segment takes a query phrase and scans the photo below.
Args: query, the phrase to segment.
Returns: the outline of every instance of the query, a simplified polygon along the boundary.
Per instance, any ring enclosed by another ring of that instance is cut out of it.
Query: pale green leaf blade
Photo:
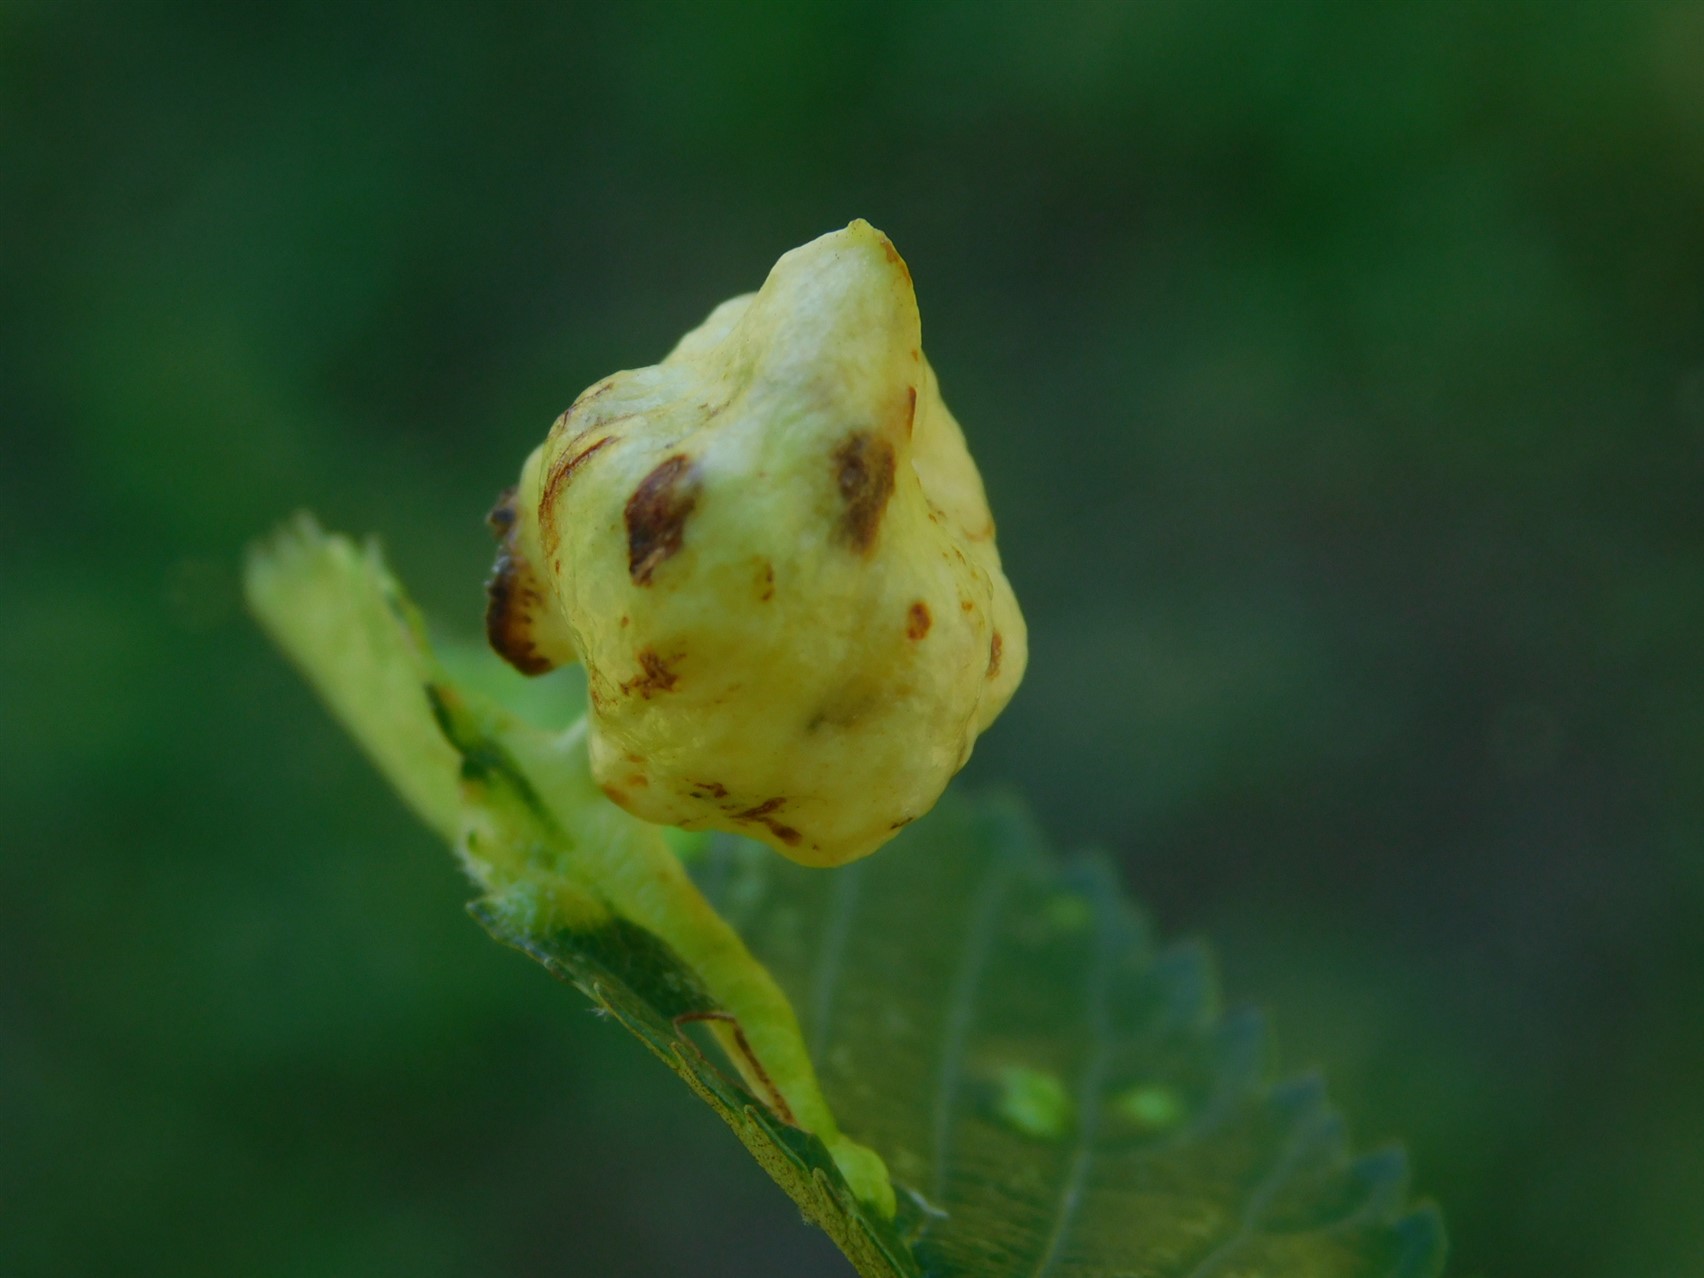
[[[243,581],[250,610],[387,779],[428,826],[447,839],[455,836],[460,806],[457,785],[460,758],[438,730],[423,688],[431,679],[432,661],[415,612],[388,572],[375,545],[357,546],[345,537],[326,535],[306,513],[297,516],[250,553]]]

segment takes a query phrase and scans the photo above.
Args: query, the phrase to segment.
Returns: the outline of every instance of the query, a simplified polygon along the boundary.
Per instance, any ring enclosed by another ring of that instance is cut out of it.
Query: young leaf
[[[325,535],[310,514],[299,513],[249,556],[244,577],[246,599],[257,620],[316,689],[331,711],[415,812],[434,832],[453,839],[459,820],[458,755],[438,731],[423,691],[434,665],[417,615],[387,571],[376,543],[358,547],[345,538]]]
[[[877,856],[831,873],[787,863],[757,844],[723,835],[693,861],[700,897],[656,832],[596,796],[580,733],[547,737],[445,677],[381,559],[300,521],[249,565],[250,605],[384,772],[432,827],[456,840],[468,871],[489,891],[470,908],[493,936],[524,951],[608,1010],[717,1111],[775,1179],[869,1278],[1086,1278],[1124,1274],[1156,1278],[1429,1278],[1442,1268],[1442,1229],[1432,1209],[1408,1210],[1405,1162],[1395,1150],[1355,1159],[1315,1080],[1272,1086],[1263,1080],[1259,1023],[1220,1015],[1204,960],[1191,948],[1157,949],[1100,861],[1058,865],[1014,805],[946,801]],[[723,1058],[713,1059],[689,1032],[702,1022]],[[898,1210],[883,1197],[891,1174]]]

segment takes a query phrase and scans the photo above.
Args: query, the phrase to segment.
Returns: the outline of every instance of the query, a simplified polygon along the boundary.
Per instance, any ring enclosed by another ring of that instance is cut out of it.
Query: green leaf
[[[584,991],[670,1067],[726,1121],[766,1170],[869,1278],[1085,1278],[1134,1274],[1147,1278],[1426,1278],[1442,1269],[1442,1227],[1431,1208],[1408,1209],[1405,1160],[1394,1150],[1354,1159],[1316,1080],[1274,1085],[1264,1080],[1260,1023],[1249,1015],[1222,1016],[1204,958],[1192,947],[1157,948],[1101,860],[1057,861],[1015,803],[947,800],[877,855],[837,871],[807,870],[751,842],[723,836],[691,847],[692,884],[660,835],[596,795],[578,735],[533,729],[466,686],[484,682],[462,660],[451,682],[378,556],[300,521],[250,564],[250,600],[265,624],[416,810],[451,839],[486,894],[470,908],[486,929]],[[845,1178],[862,1170],[838,1130],[882,1155],[898,1195],[897,1212]]]
[[[723,1119],[771,1177],[792,1197],[807,1219],[825,1230],[866,1278],[911,1278],[921,1272],[894,1224],[861,1204],[843,1179],[825,1145],[815,1136],[783,1122],[684,1030],[690,1018],[713,1016],[725,1010],[672,950],[656,936],[618,917],[601,926],[541,930],[531,925],[529,903],[489,897],[472,903],[470,911],[497,939],[529,955],[562,980],[572,983],[637,1037]]]
[[[1221,1015],[1203,954],[1192,946],[1158,949],[1098,857],[1059,864],[1015,802],[973,803],[950,797],[878,855],[829,874],[798,867],[740,839],[719,839],[697,873],[709,895],[793,999],[827,1098],[846,1130],[884,1155],[902,1196],[901,1224],[920,1274],[1164,1277],[1424,1275],[1441,1271],[1442,1227],[1432,1209],[1406,1210],[1406,1162],[1396,1149],[1351,1159],[1342,1126],[1313,1078],[1273,1087],[1262,1079],[1262,1026],[1253,1015]]]
[[[333,713],[422,820],[446,839],[455,836],[461,804],[456,788],[460,757],[437,729],[423,688],[434,665],[417,615],[387,571],[375,543],[357,547],[345,538],[324,535],[310,515],[301,512],[250,554],[243,579],[248,606],[271,637],[314,686]]]

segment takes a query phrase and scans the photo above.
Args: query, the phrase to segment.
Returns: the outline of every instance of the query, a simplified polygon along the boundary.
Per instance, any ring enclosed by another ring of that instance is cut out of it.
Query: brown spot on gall
[[[624,515],[628,539],[630,577],[636,585],[648,586],[657,567],[679,552],[682,546],[685,523],[697,505],[698,485],[694,479],[692,462],[684,455],[677,454],[663,461],[644,478],[626,504]]]
[[[659,693],[673,691],[678,681],[678,676],[654,649],[647,647],[640,650],[636,656],[641,670],[636,677],[620,684],[621,692],[625,695],[637,694],[648,700]]]
[[[758,596],[759,602],[767,602],[773,598],[775,591],[773,565],[769,560],[759,558],[759,570],[757,576]]]
[[[1003,650],[1003,639],[999,632],[995,631],[992,636],[990,644],[990,653],[987,671],[987,677],[992,679],[998,676],[1001,667]]]
[[[695,797],[712,797],[717,799],[726,798],[728,791],[725,786],[718,782],[712,781],[692,781],[688,783],[703,791],[705,795],[695,795]]]
[[[908,611],[906,632],[909,640],[920,640],[926,636],[930,628],[932,620],[930,612],[925,602],[920,600],[913,603]]]
[[[884,254],[889,263],[896,265],[904,275],[907,282],[911,283],[911,277],[907,266],[891,242],[884,237],[882,243]]]
[[[758,805],[733,814],[734,819],[741,822],[761,824],[776,837],[789,846],[796,846],[802,837],[797,830],[777,820],[771,814],[783,808],[788,801],[784,796],[769,799]]]
[[[501,542],[499,552],[486,586],[487,600],[485,623],[488,642],[495,652],[521,673],[531,676],[547,673],[556,663],[538,651],[533,641],[533,622],[546,597],[530,566],[515,544],[517,514],[514,508],[515,488],[504,489],[486,521]]]
[[[558,503],[563,492],[579,468],[597,453],[617,439],[615,435],[606,435],[572,454],[565,454],[553,467],[546,479],[539,507],[540,539],[548,553],[554,554],[560,540]]]
[[[859,553],[867,553],[872,549],[884,512],[894,489],[896,461],[892,444],[867,432],[857,432],[845,439],[836,449],[833,456],[837,489],[845,507],[839,533]]]
[[[486,519],[487,525],[499,540],[506,538],[512,529],[516,519],[514,501],[517,489],[511,485],[500,492],[494,506],[488,513]]]
[[[575,415],[612,390],[616,384],[616,377],[610,376],[593,385],[579,395],[567,410],[561,414],[553,426],[553,432],[565,430]]]

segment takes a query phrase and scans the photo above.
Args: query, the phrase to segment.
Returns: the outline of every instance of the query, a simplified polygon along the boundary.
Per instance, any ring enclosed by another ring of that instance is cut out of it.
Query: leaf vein
[[[1083,1191],[1091,1173],[1094,1142],[1099,1132],[1101,1095],[1111,1051],[1111,1038],[1107,1002],[1116,932],[1115,903],[1103,895],[1097,898],[1095,907],[1096,929],[1094,961],[1091,971],[1086,1006],[1091,1042],[1078,1087],[1078,1121],[1075,1151],[1056,1208],[1054,1226],[1031,1278],[1045,1278],[1054,1271],[1081,1205]]]
[[[1012,875],[1011,859],[1002,850],[993,856],[977,890],[960,957],[949,987],[936,1082],[932,1139],[932,1167],[931,1196],[938,1205],[944,1197],[954,1114],[963,1073],[964,1052],[973,1021],[979,987],[992,950],[997,917]]]
[[[836,872],[828,917],[825,924],[822,944],[812,984],[808,1046],[809,1056],[820,1072],[825,1066],[824,1052],[828,1041],[836,994],[852,931],[852,924],[862,900],[862,884],[868,861],[859,861]]]
[[[1236,1232],[1208,1254],[1190,1273],[1186,1278],[1209,1278],[1236,1252],[1264,1232],[1260,1224],[1273,1199],[1289,1179],[1317,1126],[1317,1122],[1304,1121],[1298,1125],[1280,1150],[1265,1174],[1250,1192]]]

